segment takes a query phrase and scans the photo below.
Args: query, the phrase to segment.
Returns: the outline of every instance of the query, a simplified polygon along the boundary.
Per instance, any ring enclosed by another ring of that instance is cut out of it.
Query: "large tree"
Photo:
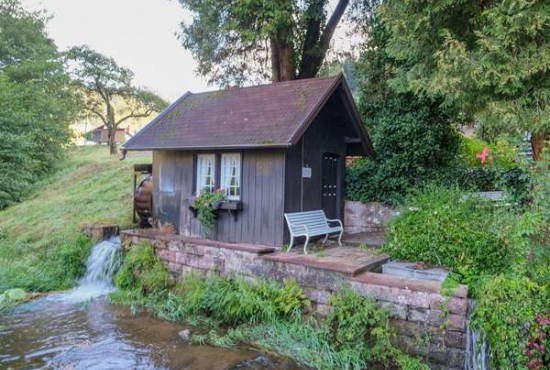
[[[72,64],[72,72],[77,83],[77,88],[82,94],[84,110],[85,114],[99,118],[107,128],[111,155],[117,153],[116,130],[120,125],[130,119],[148,117],[163,110],[167,106],[167,102],[155,94],[146,89],[138,87],[133,84],[133,72],[127,68],[118,65],[115,60],[85,46],[72,47],[66,54]]]
[[[324,62],[333,34],[348,8],[369,10],[371,1],[365,0],[340,0],[336,1],[322,0],[273,0],[265,1],[253,0],[249,1],[235,0],[179,0],[183,7],[191,11],[193,18],[190,23],[183,23],[179,37],[184,47],[191,50],[198,63],[198,72],[217,84],[242,83],[248,80],[258,80],[270,78],[273,82],[297,79],[315,77]]]
[[[0,209],[19,200],[26,195],[34,182],[53,169],[62,157],[64,148],[71,143],[71,131],[69,126],[78,111],[77,99],[71,88],[71,81],[55,44],[46,34],[45,27],[47,16],[42,12],[28,12],[22,6],[19,0],[5,0],[0,2]]]
[[[391,56],[403,62],[393,84],[422,94],[445,96],[447,103],[459,104],[464,112],[473,116],[477,123],[498,132],[531,133],[531,142],[535,159],[540,159],[544,144],[550,137],[550,17],[550,2],[546,0],[494,0],[490,1],[468,0],[459,1],[451,0],[388,0],[381,6],[381,14],[391,32],[388,50]]]

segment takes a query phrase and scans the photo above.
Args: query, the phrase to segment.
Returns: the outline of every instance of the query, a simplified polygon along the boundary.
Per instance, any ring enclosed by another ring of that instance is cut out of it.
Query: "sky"
[[[194,74],[196,64],[190,52],[183,48],[175,35],[181,21],[190,19],[188,14],[177,1],[161,0],[24,0],[23,5],[30,10],[39,10],[44,9],[53,17],[47,25],[47,33],[52,37],[61,51],[72,46],[86,44],[104,54],[114,58],[121,65],[129,68],[135,73],[135,83],[148,88],[172,102],[187,91],[197,92],[215,89],[215,86],[208,86],[205,79]]]
[[[190,52],[184,49],[175,35],[182,21],[190,21],[190,14],[175,0],[23,0],[24,6],[30,10],[45,10],[53,17],[47,25],[47,33],[53,38],[60,50],[65,50],[73,46],[85,44],[105,55],[112,57],[121,65],[134,71],[136,85],[146,87],[169,101],[174,101],[187,91],[196,92],[215,90],[218,86],[208,86],[206,79],[195,74],[196,64]],[[350,44],[349,35],[342,29],[346,27],[342,22],[333,38],[333,49],[346,50]],[[330,8],[334,7],[336,0],[329,0]]]

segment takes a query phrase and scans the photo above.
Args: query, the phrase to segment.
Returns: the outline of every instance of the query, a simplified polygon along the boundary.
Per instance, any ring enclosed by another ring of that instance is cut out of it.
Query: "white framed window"
[[[215,154],[201,154],[197,156],[197,180],[196,189],[198,193],[204,190],[213,191],[215,190],[215,173],[216,169],[215,164]]]
[[[229,154],[221,154],[221,187],[225,192],[227,199],[232,200],[240,200],[241,194],[241,157],[240,153],[233,153]]]

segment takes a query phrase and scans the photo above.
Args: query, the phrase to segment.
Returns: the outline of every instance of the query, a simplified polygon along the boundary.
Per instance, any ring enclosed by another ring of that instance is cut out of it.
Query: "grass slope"
[[[86,259],[90,251],[91,241],[81,235],[80,230],[84,224],[97,222],[116,223],[122,226],[129,226],[131,222],[132,192],[132,164],[137,163],[150,163],[150,156],[134,156],[120,162],[116,156],[109,156],[107,147],[93,147],[70,149],[67,160],[56,174],[39,183],[28,199],[0,212],[0,292],[15,287],[22,288],[28,291],[47,291],[69,289],[84,271]]]

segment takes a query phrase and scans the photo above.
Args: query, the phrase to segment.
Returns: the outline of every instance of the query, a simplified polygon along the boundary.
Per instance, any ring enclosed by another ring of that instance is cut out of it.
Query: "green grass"
[[[124,226],[131,226],[132,190],[132,164],[137,163],[150,163],[150,156],[140,155],[129,156],[125,161],[119,161],[117,156],[109,156],[107,147],[93,147],[69,149],[66,161],[60,164],[60,170],[52,176],[37,184],[32,194],[24,201],[0,212],[0,292],[12,288],[22,288],[28,291],[48,291],[69,289],[84,271],[86,259],[90,251],[91,241],[81,235],[81,229],[83,225],[91,223],[115,223]]]

